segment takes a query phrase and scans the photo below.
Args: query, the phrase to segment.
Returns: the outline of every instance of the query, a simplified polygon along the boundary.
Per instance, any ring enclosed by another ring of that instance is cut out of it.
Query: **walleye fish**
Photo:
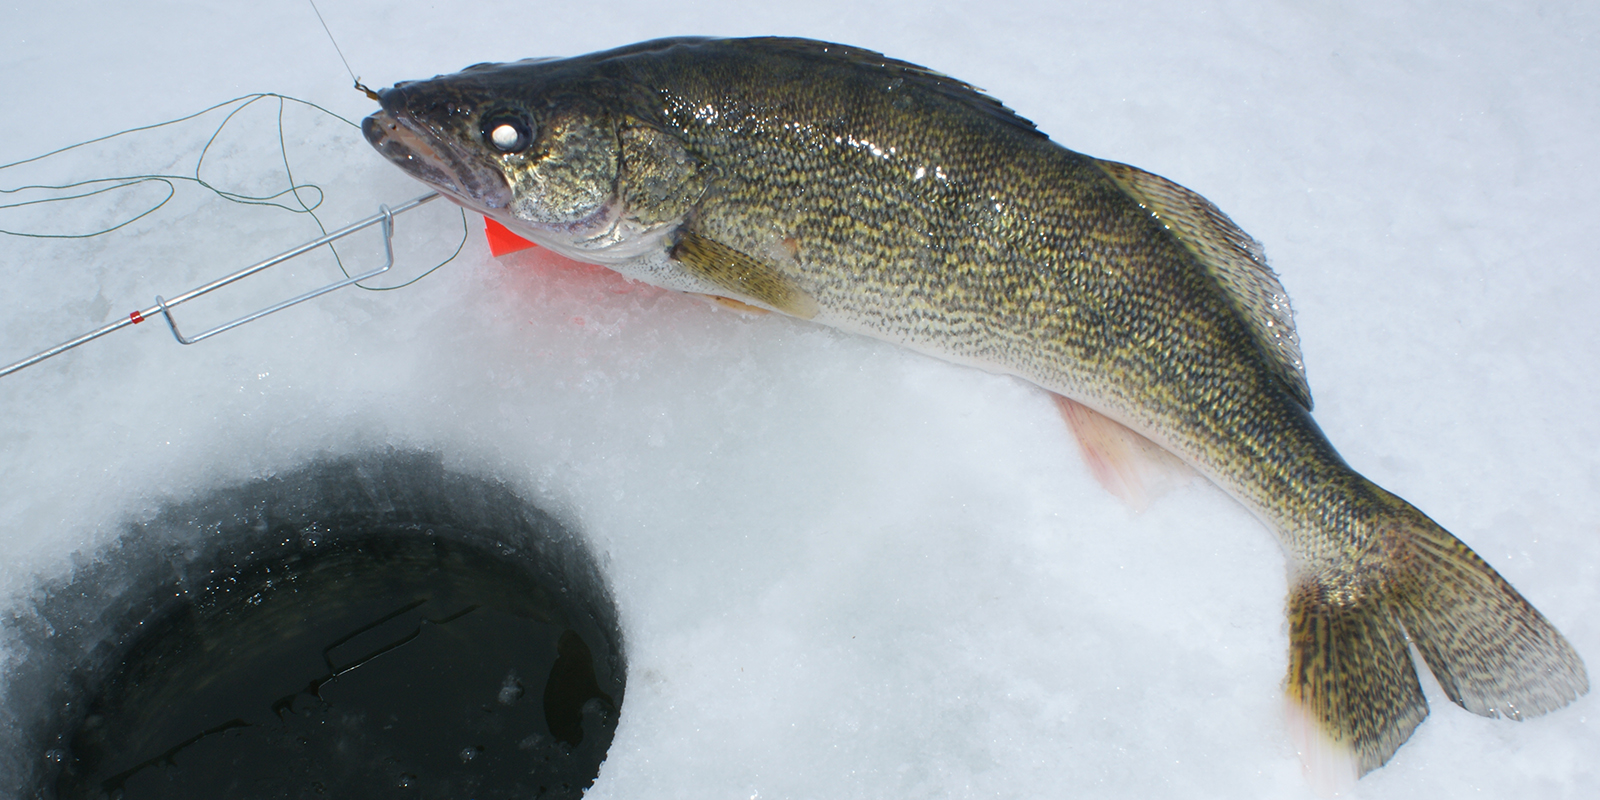
[[[1353,779],[1385,763],[1429,712],[1408,647],[1413,644],[1452,701],[1480,715],[1524,719],[1561,707],[1589,689],[1584,662],[1555,628],[1472,550],[1418,510],[1347,467],[1309,415],[1312,403],[1286,294],[1254,241],[1208,200],[1155,174],[1066,150],[999,102],[956,79],[867,50],[807,40],[675,38],[578,57],[471,66],[456,74],[400,84],[378,93],[382,109],[364,120],[364,135],[381,154],[438,191],[556,252],[670,289],[720,296],[1022,378],[1065,398],[1069,418],[1108,418],[1154,442],[1228,491],[1278,534],[1290,566],[1288,697],[1308,734],[1300,749],[1309,769],[1333,780]]]

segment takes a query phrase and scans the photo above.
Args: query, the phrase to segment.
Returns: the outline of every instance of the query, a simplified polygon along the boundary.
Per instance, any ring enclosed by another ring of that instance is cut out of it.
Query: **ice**
[[[391,293],[342,292],[186,349],[152,323],[0,381],[0,592],[11,605],[165,501],[336,454],[387,446],[436,450],[455,468],[496,476],[588,533],[612,579],[628,641],[630,681],[618,736],[592,796],[829,797],[1309,797],[1281,710],[1283,561],[1268,532],[1218,490],[1196,481],[1135,514],[1095,485],[1048,398],[1023,384],[775,316],[750,317],[528,253],[489,259],[476,221],[463,258],[412,287]],[[1068,147],[1160,173],[1206,195],[1261,241],[1293,299],[1319,422],[1354,467],[1429,513],[1480,552],[1596,662],[1600,648],[1600,420],[1594,415],[1600,327],[1592,242],[1600,169],[1592,153],[1600,12],[1593,4],[1353,3],[1318,8],[1290,2],[1157,2],[1132,5],[819,2],[758,8],[749,4],[323,3],[322,11],[363,82],[378,87],[486,61],[575,54],[665,35],[801,35],[865,45],[985,87]],[[0,30],[0,164],[131,126],[160,122],[251,91],[283,92],[358,119],[374,106],[356,92],[310,8],[295,4],[218,5],[42,3],[5,12]],[[307,218],[227,204],[183,186],[172,206],[118,234],[83,241],[0,239],[0,361],[9,361],[315,236]],[[1429,682],[1433,713],[1391,763],[1358,783],[1358,797],[1588,797],[1599,782],[1592,698],[1525,724],[1483,719],[1457,709]],[[296,176],[328,188],[323,220],[340,225],[423,191],[344,128],[294,117]],[[33,174],[90,177],[179,168],[193,136],[162,133],[92,154],[63,156]],[[330,264],[308,262],[181,313],[193,326],[336,276]],[[461,218],[438,203],[401,218],[403,270],[418,271],[456,246]],[[217,167],[244,182],[276,168],[272,114],[258,115]],[[53,224],[110,218],[110,204],[77,207]]]

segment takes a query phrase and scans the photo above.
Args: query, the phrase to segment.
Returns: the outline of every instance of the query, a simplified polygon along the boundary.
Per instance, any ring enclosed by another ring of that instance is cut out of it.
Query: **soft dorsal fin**
[[[1313,405],[1288,296],[1265,259],[1259,244],[1236,225],[1218,208],[1203,197],[1167,179],[1125,164],[1098,160],[1099,166],[1126,192],[1170,229],[1217,281],[1245,319],[1259,347],[1293,397],[1309,411]]]
[[[736,298],[748,298],[795,317],[811,320],[818,311],[817,303],[793,278],[785,274],[774,265],[758,259],[689,229],[685,229],[680,234],[677,242],[671,251],[671,257],[699,277],[726,290]]]

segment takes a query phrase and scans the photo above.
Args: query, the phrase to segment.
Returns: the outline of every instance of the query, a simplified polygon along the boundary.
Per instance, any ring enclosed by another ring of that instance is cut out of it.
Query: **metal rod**
[[[164,316],[175,338],[182,344],[191,344],[291,306],[383,273],[392,267],[394,261],[393,242],[393,217],[438,198],[438,193],[428,193],[401,204],[392,209],[382,205],[379,213],[332,232],[322,237],[169,299],[156,296],[156,305],[132,312],[128,316],[0,369],[0,378],[127,326],[138,324],[157,314]],[[172,308],[290,259],[377,224],[381,224],[387,261],[383,266],[361,275],[344,279],[244,316],[191,337],[185,337],[179,331],[171,313]]]

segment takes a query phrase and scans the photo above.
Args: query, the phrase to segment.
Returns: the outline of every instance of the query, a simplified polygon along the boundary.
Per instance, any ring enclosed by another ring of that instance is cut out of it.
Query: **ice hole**
[[[74,798],[437,797],[578,797],[594,782],[616,728],[626,672],[616,612],[602,575],[581,538],[494,481],[446,471],[436,455],[392,452],[323,462],[168,507],[152,520],[132,524],[108,551],[84,562],[69,581],[41,587],[30,606],[13,610],[5,624],[20,654],[6,703],[23,741],[9,764],[15,796]]]

